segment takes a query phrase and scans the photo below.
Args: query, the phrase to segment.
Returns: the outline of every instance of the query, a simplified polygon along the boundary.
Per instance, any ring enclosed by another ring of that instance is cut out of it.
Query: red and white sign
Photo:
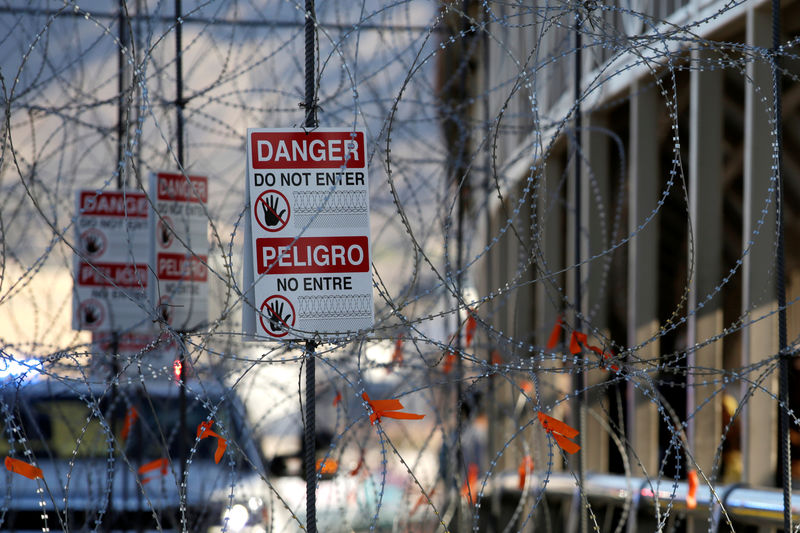
[[[365,134],[359,130],[319,128],[308,132],[302,129],[249,129],[247,133],[247,178],[246,193],[250,213],[246,226],[244,331],[248,336],[295,339],[332,339],[372,328],[374,321],[371,268],[369,212],[369,188]]]
[[[315,169],[366,168],[364,144],[364,135],[361,131],[318,129],[308,133],[303,130],[257,130],[249,129],[248,133],[251,165],[253,169],[272,169],[277,170],[300,169]]]
[[[309,274],[369,272],[369,245],[367,236],[353,236],[351,237],[330,237],[264,238],[256,239],[256,274],[284,275],[289,274]]]
[[[151,295],[152,301],[161,301],[160,314],[166,323],[179,330],[188,331],[203,327],[208,321],[208,216],[204,208],[208,201],[208,178],[204,176],[185,175],[181,173],[158,172],[150,175],[150,193],[154,210],[151,214],[151,239],[155,244],[152,249],[151,264],[153,269]]]
[[[79,191],[78,209],[81,216],[103,216],[133,218],[148,218],[149,205],[146,196],[141,192],[108,191],[100,192],[92,190]]]
[[[73,297],[73,328],[98,332],[142,331],[153,328],[147,314],[149,243],[149,205],[146,195],[140,192],[83,190],[76,193],[75,233],[76,237],[73,265],[74,284]]]
[[[78,282],[80,286],[105,287],[146,288],[147,284],[148,269],[146,263],[141,264],[119,263],[93,263],[83,262],[79,264],[78,275]]]

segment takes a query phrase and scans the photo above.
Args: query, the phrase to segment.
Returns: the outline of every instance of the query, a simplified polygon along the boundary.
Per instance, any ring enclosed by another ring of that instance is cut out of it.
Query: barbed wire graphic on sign
[[[0,98],[4,111],[0,172],[0,531],[574,531],[800,530],[792,490],[800,481],[800,393],[789,385],[800,376],[799,252],[791,245],[800,234],[800,70],[798,1],[692,0],[661,1],[379,1],[117,2],[38,1],[0,5]]]

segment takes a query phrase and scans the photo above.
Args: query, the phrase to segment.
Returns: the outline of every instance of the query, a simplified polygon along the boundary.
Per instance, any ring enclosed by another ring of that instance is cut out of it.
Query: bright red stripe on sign
[[[198,256],[170,253],[159,253],[157,259],[157,276],[161,280],[202,281],[206,281],[208,274],[207,268],[205,264],[207,261],[207,256]]]
[[[108,191],[99,194],[95,191],[81,191],[80,196],[80,215],[129,217],[134,218],[144,218],[148,216],[149,205],[145,194],[136,192]]]
[[[128,287],[147,287],[147,264],[107,263],[94,263],[90,264],[84,262],[79,265],[78,280],[78,286],[105,286]]]
[[[250,137],[251,155],[251,164],[254,169],[318,169],[322,168],[337,169],[344,167],[349,169],[366,168],[366,164],[363,132],[338,131],[334,132],[315,131],[309,132],[253,132]]]
[[[257,274],[267,273],[275,275],[292,274],[353,273],[369,272],[368,240],[366,236],[349,236],[345,237],[302,237],[297,239],[287,238],[256,238]]]
[[[182,202],[207,203],[208,199],[208,181],[206,177],[200,176],[191,176],[187,177],[181,174],[159,173],[157,176],[157,196],[158,200]]]

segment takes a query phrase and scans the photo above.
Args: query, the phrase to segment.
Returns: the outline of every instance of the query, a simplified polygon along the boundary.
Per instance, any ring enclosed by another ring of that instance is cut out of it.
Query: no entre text
[[[352,290],[352,280],[351,276],[314,276],[312,277],[304,277],[302,281],[303,290],[307,292],[316,291]],[[277,289],[280,291],[297,291],[300,286],[298,279],[293,277],[286,278],[277,278]]]

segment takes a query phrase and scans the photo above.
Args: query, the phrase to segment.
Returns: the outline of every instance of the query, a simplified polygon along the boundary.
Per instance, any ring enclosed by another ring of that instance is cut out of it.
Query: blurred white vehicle
[[[259,501],[249,491],[263,484],[263,461],[247,427],[242,405],[230,389],[202,384],[187,391],[184,424],[177,383],[161,383],[138,387],[111,388],[102,384],[48,380],[20,386],[5,384],[0,392],[0,459],[10,457],[34,464],[42,470],[42,479],[31,479],[4,469],[0,476],[0,531],[62,531],[242,531],[247,523],[261,522],[261,514],[243,516],[241,503]],[[210,436],[197,442],[199,424],[214,419],[209,429],[225,439],[226,449],[218,465],[214,459],[219,439]],[[182,496],[180,489],[181,447],[186,465],[186,490]]]

